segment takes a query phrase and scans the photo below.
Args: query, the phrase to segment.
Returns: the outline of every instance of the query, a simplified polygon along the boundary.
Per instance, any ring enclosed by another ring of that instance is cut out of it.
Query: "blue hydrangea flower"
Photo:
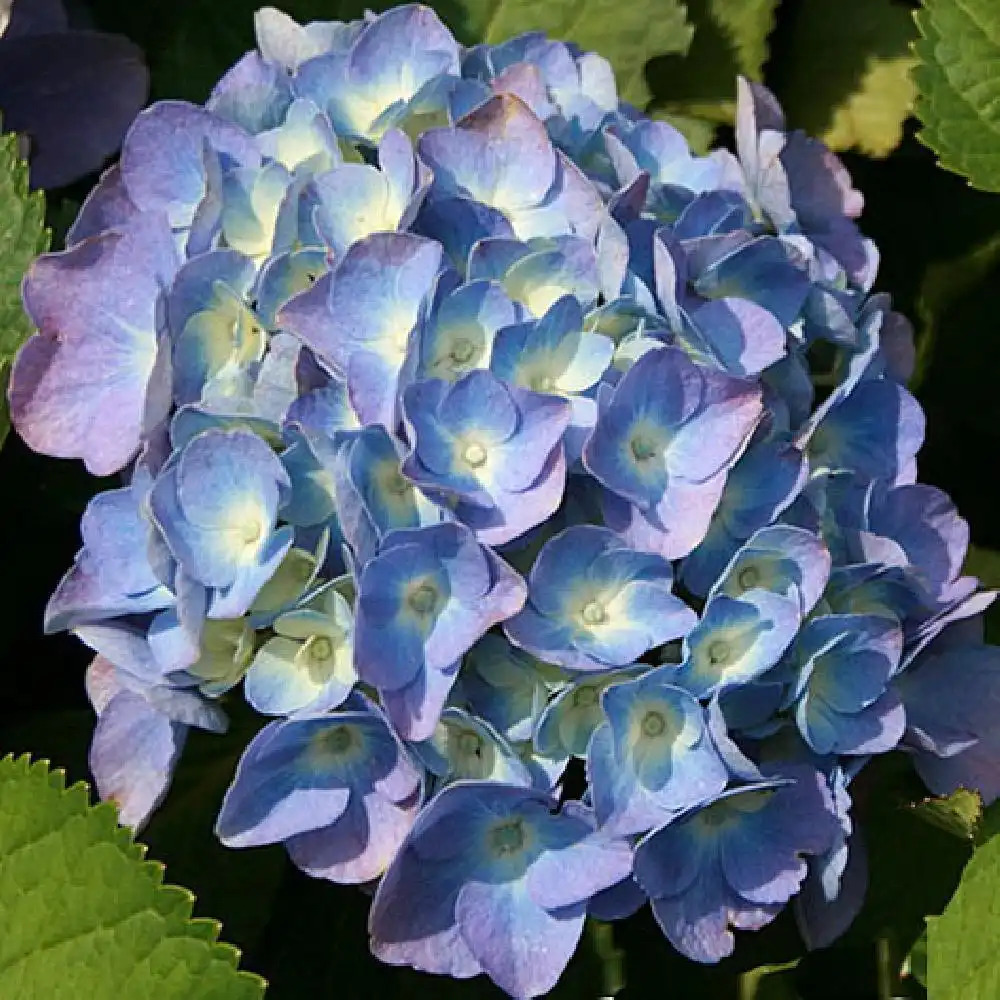
[[[127,661],[115,656],[124,667],[99,654],[93,660],[86,672],[86,690],[97,717],[88,757],[89,766],[102,799],[116,801],[122,824],[140,829],[167,793],[190,728],[194,726],[215,733],[223,733],[229,725],[225,712],[193,691],[173,686],[164,681],[143,680],[127,667]]]
[[[418,143],[419,154],[432,170],[435,178],[428,196],[431,211],[424,220],[426,230],[436,236],[434,221],[446,211],[459,219],[464,206],[453,203],[465,202],[470,215],[468,226],[462,232],[460,245],[469,249],[477,239],[494,236],[525,240],[535,237],[574,234],[590,239],[595,237],[604,215],[601,200],[580,170],[564,154],[554,149],[544,127],[521,100],[510,94],[497,95],[461,119],[455,127],[427,130]],[[475,215],[469,210],[478,204]]]
[[[252,739],[238,764],[235,777],[224,797],[215,831],[226,846],[244,847],[283,842],[293,862],[308,874],[344,883],[366,883],[381,875],[393,858],[416,816],[422,791],[422,774],[376,707],[358,697],[335,714],[302,715],[268,724]]]
[[[558,812],[556,802],[542,793],[515,786],[473,781],[456,783],[445,789],[424,809],[376,893],[369,920],[372,950],[384,961],[465,979],[484,972],[513,998],[536,997],[551,990],[571,957],[581,934],[589,896],[621,880],[631,868],[631,852],[625,842],[601,835],[587,811],[569,804]]]
[[[386,536],[380,553],[365,566],[359,577],[355,630],[355,664],[360,680],[377,688],[393,726],[407,739],[422,740],[431,735],[465,652],[493,626],[517,613],[525,602],[526,588],[520,577],[489,549],[477,543],[471,532],[459,524],[449,523],[428,527],[394,531]]]
[[[706,594],[742,543],[756,531],[773,522],[792,502],[804,483],[808,468],[802,452],[787,441],[772,439],[749,447],[730,472],[721,501],[712,518],[704,539],[684,561],[681,576],[687,588],[698,594]]]
[[[840,830],[826,782],[818,772],[799,766],[791,783],[761,783],[735,788],[719,796],[715,800],[672,819],[645,837],[636,848],[634,870],[636,879],[650,898],[655,919],[670,942],[684,955],[698,962],[715,963],[734,951],[732,928],[752,931],[768,924],[800,887],[807,873],[805,856],[825,853]]]
[[[320,278],[310,289],[292,298],[278,313],[279,324],[300,339],[348,385],[353,406],[363,424],[378,423],[393,431],[398,422],[396,397],[400,378],[414,332],[427,309],[441,264],[441,247],[429,240],[403,233],[376,233],[351,245],[333,271]]]
[[[584,466],[609,490],[628,505],[622,523],[608,520],[638,547],[649,548],[671,559],[688,554],[702,539],[724,489],[727,471],[738,459],[761,415],[760,389],[750,384],[694,365],[679,349],[667,347],[645,352],[621,379],[583,449]],[[629,522],[634,516],[647,530],[636,530]]]
[[[898,667],[903,644],[902,631],[894,620],[875,616],[851,615],[827,615],[814,618],[803,628],[790,655],[790,662],[798,671],[793,693],[796,722],[805,742],[818,754],[858,755],[885,752],[895,747],[902,737],[905,727],[905,713],[898,694],[889,685]]]
[[[256,273],[252,261],[234,250],[217,250],[185,262],[176,276],[166,303],[172,346],[173,392],[175,401],[180,404],[199,401],[210,382],[230,381],[238,388],[250,365],[260,361],[263,356],[266,344],[264,332],[245,300]]]
[[[822,539],[814,533],[803,528],[778,524],[759,529],[739,548],[711,588],[710,595],[723,594],[733,598],[741,598],[748,591],[759,589],[786,597],[804,617],[814,608],[823,594],[830,575],[831,556]]]
[[[180,101],[161,101],[141,112],[134,121],[124,141],[120,163],[121,182],[134,209],[146,216],[164,215],[189,255],[208,250],[219,230],[223,205],[222,184],[224,168],[258,168],[261,164],[261,155],[251,136],[243,129],[214,115],[205,109]],[[170,149],[170,157],[161,156],[163,149]]]
[[[783,114],[774,96],[764,86],[740,78],[738,82],[736,133],[737,147],[745,174],[748,193],[759,209],[780,232],[805,233],[820,254],[829,257],[856,284],[866,288],[870,287],[877,258],[873,245],[861,236],[854,221],[863,208],[863,197],[852,185],[849,174],[840,161],[824,144],[799,132],[786,134]]]
[[[208,430],[196,436],[171,459],[153,484],[149,501],[155,521],[175,561],[188,576],[211,592],[212,617],[235,617],[246,612],[264,583],[272,576],[293,542],[291,528],[275,528],[282,489],[289,488],[288,476],[274,452],[257,436],[244,430]]]
[[[803,435],[812,469],[851,470],[871,479],[884,479],[892,482],[903,480],[911,474],[914,458],[923,442],[925,422],[919,404],[906,389],[894,382],[882,379],[873,379],[862,382],[821,416]]]
[[[427,184],[408,137],[397,129],[390,129],[378,144],[379,169],[364,163],[345,163],[314,178],[308,193],[315,201],[310,222],[335,259],[342,255],[352,244],[375,233],[406,230],[415,216]]]
[[[1000,694],[1000,657],[996,648],[965,637],[956,628],[953,636],[946,631],[937,642],[930,645],[897,680],[895,686],[905,707],[907,726],[905,743],[913,749],[915,769],[934,794],[947,795],[961,787],[978,789],[987,805],[1000,798],[1000,781],[995,763],[1000,745],[997,727],[997,701]]]
[[[566,761],[570,756],[586,759],[591,736],[606,719],[601,702],[601,694],[610,686],[633,678],[644,669],[642,664],[619,670],[608,670],[600,673],[581,675],[571,684],[563,686],[548,703],[538,717],[533,739],[538,752],[552,759]]]
[[[50,632],[118,617],[161,610],[173,604],[173,595],[149,563],[146,552],[151,526],[144,515],[144,505],[152,481],[147,469],[138,466],[128,487],[100,493],[89,502],[82,517],[80,527],[83,544],[72,566],[59,583],[45,610],[45,630]]]
[[[678,666],[661,668],[668,679],[698,697],[704,697],[732,686],[745,684],[759,677],[776,664],[796,635],[801,619],[799,609],[795,603],[762,589],[750,589],[737,599],[718,593],[707,603],[700,619],[684,638],[682,663]]]
[[[393,530],[436,523],[444,519],[441,510],[424,497],[402,473],[401,446],[378,424],[354,433],[342,435],[335,446],[331,469],[338,520],[358,565],[364,565],[377,551],[384,537]]]
[[[688,692],[667,683],[656,673],[634,680],[613,684],[605,689],[600,699],[607,719],[594,732],[588,747],[587,770],[596,818],[602,829],[619,834],[643,833],[673,817],[676,813],[715,797],[727,786],[729,774],[713,743],[701,705]]]
[[[565,458],[561,442],[570,418],[570,406],[560,398],[507,385],[486,370],[472,370],[451,384],[436,379],[412,384],[403,395],[404,413],[413,444],[403,466],[403,474],[418,485],[444,496],[458,518],[471,527],[483,543],[502,544],[518,537],[553,514],[562,499],[565,477]]]
[[[494,338],[497,331],[519,321],[523,312],[497,283],[485,280],[473,280],[450,288],[443,280],[438,287],[438,295],[431,313],[420,332],[419,359],[416,374],[417,379],[439,379],[452,382],[473,369],[488,367]]]
[[[484,238],[474,245],[469,257],[467,270],[469,280],[486,279],[496,282],[533,317],[540,318],[564,295],[571,295],[587,310],[596,303],[601,287],[600,263],[594,242],[576,237],[540,237],[524,242],[501,238]]]
[[[656,555],[632,550],[613,532],[601,527],[583,525],[566,528],[543,546],[530,573],[528,602],[522,612],[503,625],[509,640],[541,659],[575,670],[599,670],[629,665],[650,649],[686,634],[694,625],[694,614],[671,591],[673,576],[670,563]]]
[[[901,746],[934,794],[965,786],[998,797],[997,656],[982,641],[981,616],[997,595],[963,572],[970,532],[948,497],[916,481],[924,415],[904,386],[914,366],[913,329],[874,288],[879,254],[855,224],[863,203],[840,161],[821,143],[787,129],[774,96],[757,84],[738,82],[736,150],[694,157],[680,133],[622,103],[607,60],[536,32],[464,50],[430,8],[414,4],[348,21],[297,22],[269,7],[254,17],[258,45],[223,76],[203,107],[169,100],[142,112],[67,233],[67,251],[42,255],[23,284],[27,313],[38,329],[12,366],[12,420],[31,446],[122,479],[86,507],[81,550],[46,607],[46,631],[69,629],[97,655],[87,677],[97,720],[90,758],[98,790],[139,826],[165,795],[191,727],[221,732],[227,715],[263,717],[226,796],[217,832],[229,845],[281,842],[309,875],[373,887],[372,948],[385,961],[466,977],[484,972],[516,998],[551,989],[577,943],[583,918],[624,919],[651,898],[657,920],[685,956],[714,962],[733,949],[730,929],[763,927],[791,900],[808,943],[824,944],[843,932],[864,899],[867,861],[849,790],[873,757]]]
[[[614,352],[614,343],[604,335],[585,331],[583,313],[574,297],[564,296],[556,301],[539,320],[511,325],[499,331],[494,341],[489,369],[505,382],[540,392],[561,395],[571,403],[572,415],[566,438],[567,458],[571,463],[580,457],[584,441],[591,431],[597,418],[597,405],[588,393],[599,381],[611,363]]]
[[[413,112],[440,105],[434,88],[441,76],[459,74],[459,46],[430,7],[413,4],[394,8],[364,23],[348,45],[303,61],[296,69],[294,88],[299,95],[310,98],[328,114],[338,135],[377,143],[388,128],[403,122]]]
[[[337,707],[347,698],[356,680],[353,664],[353,614],[343,595],[333,586],[328,586],[326,590],[300,607],[283,613],[275,618],[271,626],[275,633],[256,653],[246,673],[244,688],[247,701],[260,712],[267,715],[288,715],[300,711],[318,712]]]

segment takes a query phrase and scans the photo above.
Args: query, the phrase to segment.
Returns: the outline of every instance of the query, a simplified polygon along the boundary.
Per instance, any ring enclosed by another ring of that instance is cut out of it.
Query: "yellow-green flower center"
[[[649,738],[657,738],[665,733],[667,726],[666,719],[662,713],[654,710],[649,710],[644,716],[641,722],[641,728],[644,735]]]
[[[472,442],[467,445],[463,452],[463,459],[471,468],[478,468],[485,464],[487,457],[487,452],[484,446],[477,442]]]

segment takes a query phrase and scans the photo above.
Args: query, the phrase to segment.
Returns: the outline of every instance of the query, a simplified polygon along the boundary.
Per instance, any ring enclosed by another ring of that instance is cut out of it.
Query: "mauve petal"
[[[156,711],[144,697],[129,690],[119,690],[100,710],[89,753],[89,765],[101,799],[114,801],[119,809],[119,822],[140,829],[166,794],[186,739],[188,727]]]
[[[554,914],[537,905],[521,882],[494,884],[470,881],[459,890],[454,913],[463,939],[488,976],[511,996],[519,999],[540,996],[554,987],[573,954],[582,932],[585,915],[585,904],[579,904]]]

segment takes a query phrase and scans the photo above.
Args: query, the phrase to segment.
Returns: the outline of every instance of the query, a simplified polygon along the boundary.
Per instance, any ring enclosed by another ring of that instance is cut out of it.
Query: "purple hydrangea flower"
[[[654,916],[667,938],[684,955],[698,962],[714,963],[731,954],[735,943],[731,928],[752,931],[768,924],[799,889],[807,872],[805,856],[825,853],[840,830],[826,781],[817,771],[799,767],[792,783],[759,783],[730,790],[709,803],[682,814],[650,833],[637,845],[634,868],[636,879],[650,898]]]
[[[686,634],[694,625],[694,615],[671,591],[673,576],[670,564],[659,556],[630,549],[613,531],[595,526],[571,526],[544,544],[530,573],[528,602],[523,611],[503,626],[509,639],[540,659],[580,671],[599,670],[628,665],[650,649]]]
[[[246,612],[264,584],[272,576],[292,544],[292,529],[275,527],[282,490],[289,487],[288,477],[277,457],[262,439],[247,431],[208,430],[196,436],[170,459],[151,488],[150,505],[155,522],[180,570],[211,593],[209,612],[213,617],[236,617]]]
[[[625,504],[624,516],[608,520],[639,548],[648,548],[672,559],[689,553],[702,539],[725,486],[727,471],[737,460],[762,413],[759,389],[749,383],[696,366],[678,349],[667,347],[648,351],[639,358],[618,384],[582,451],[586,469]]]
[[[889,686],[898,667],[903,645],[902,631],[894,620],[875,616],[851,615],[826,615],[813,618],[802,630],[791,653],[791,662],[799,671],[793,690],[796,723],[807,745],[821,757],[829,754],[856,755],[885,752],[895,747],[905,730],[905,712],[898,693]]]
[[[226,793],[216,824],[217,835],[227,846],[242,847],[283,842],[294,864],[311,875],[345,883],[366,883],[379,876],[390,862],[416,817],[422,790],[422,775],[377,708],[359,697],[334,714],[302,715],[268,724],[251,740],[238,765],[235,778]]]
[[[549,795],[516,786],[464,781],[447,787],[423,810],[376,894],[369,920],[373,952],[384,961],[465,979],[484,972],[513,998],[538,997],[553,987],[574,951],[582,931],[587,901],[593,894],[621,880],[631,868],[631,852],[627,844],[596,831],[589,812],[570,803],[560,811]]]
[[[688,692],[667,683],[657,672],[635,680],[612,684],[604,690],[601,700],[607,720],[596,729],[589,743],[587,765],[596,817],[603,830],[621,834],[644,833],[680,812],[715,797],[727,786],[729,774],[712,741],[701,705]]]
[[[442,498],[485,544],[502,544],[520,536],[555,512],[563,496],[565,463],[562,441],[570,416],[570,405],[560,398],[507,385],[487,371],[475,369],[451,384],[438,380],[414,383],[403,395],[404,413],[413,443],[402,469],[408,479]]]
[[[365,565],[358,581],[355,634],[355,664],[360,679],[378,689],[392,724],[408,739],[418,740],[430,737],[464,655],[492,626],[516,614],[524,603],[526,588],[520,577],[490,550],[477,543],[471,532],[459,524],[449,523],[422,528],[392,531],[386,538],[378,555]]]

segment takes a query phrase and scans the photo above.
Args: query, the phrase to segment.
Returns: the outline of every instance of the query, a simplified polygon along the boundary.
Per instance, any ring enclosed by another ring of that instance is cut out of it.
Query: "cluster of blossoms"
[[[90,759],[100,793],[119,802],[123,822],[140,826],[165,795],[190,726],[223,731],[227,705],[242,697],[261,718],[221,806],[216,834],[232,848],[280,842],[305,873],[372,891],[371,949],[383,961],[462,978],[485,973],[514,998],[539,996],[554,985],[577,945],[585,918],[621,919],[649,902],[666,939],[691,960],[714,963],[734,950],[734,931],[761,928],[791,901],[808,944],[830,942],[858,912],[866,881],[863,835],[852,812],[851,782],[872,757],[901,747],[934,793],[974,786],[988,801],[1000,794],[1000,653],[982,644],[978,617],[994,597],[961,573],[968,527],[940,490],[914,482],[924,417],[904,385],[914,362],[911,328],[872,288],[878,252],[856,227],[862,198],[824,145],[787,129],[771,94],[740,80],[736,151],[694,157],[677,131],[620,103],[605,60],[536,34],[463,50],[428,7],[407,6],[351,23],[297,24],[271,8],[257,13],[258,45],[221,79],[205,107],[162,101],[138,116],[113,167],[85,203],[62,252],[42,256],[25,281],[24,300],[38,331],[18,357],[9,390],[14,423],[31,447],[125,479],[93,500],[82,518],[83,547],[47,607],[48,630],[70,629],[95,652],[87,684],[98,718]]]

